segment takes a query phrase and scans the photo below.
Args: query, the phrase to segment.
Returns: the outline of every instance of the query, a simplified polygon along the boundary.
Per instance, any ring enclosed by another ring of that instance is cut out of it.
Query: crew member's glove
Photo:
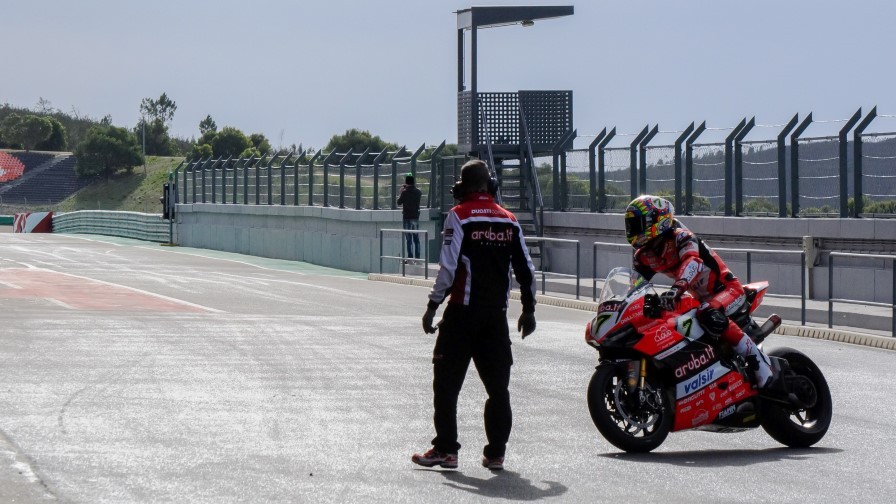
[[[517,329],[522,333],[521,336],[524,339],[535,331],[536,327],[536,321],[535,317],[534,312],[523,312],[518,320],[518,325]]]
[[[670,290],[665,292],[660,295],[659,303],[661,310],[671,311],[675,310],[683,294],[687,291],[688,285],[687,281],[683,279],[679,279],[674,282]]]
[[[432,334],[436,333],[436,328],[433,324],[434,318],[436,313],[436,309],[431,308],[427,308],[427,309],[422,318],[422,326],[425,333]]]

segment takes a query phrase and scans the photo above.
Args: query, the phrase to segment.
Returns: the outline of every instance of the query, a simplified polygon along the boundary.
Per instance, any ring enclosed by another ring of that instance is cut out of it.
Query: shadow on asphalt
[[[607,458],[632,462],[657,463],[683,466],[688,467],[740,467],[763,463],[785,460],[802,460],[813,456],[840,453],[844,450],[833,448],[804,448],[800,449],[782,447],[762,450],[739,449],[729,450],[711,450],[663,452],[641,454],[631,453],[609,453],[600,455]]]
[[[565,485],[551,481],[543,481],[538,485],[532,484],[531,480],[524,478],[518,473],[511,471],[494,471],[491,477],[481,478],[466,475],[457,471],[440,471],[444,478],[448,480],[444,485],[485,497],[502,498],[510,500],[533,501],[563,495],[568,489]]]

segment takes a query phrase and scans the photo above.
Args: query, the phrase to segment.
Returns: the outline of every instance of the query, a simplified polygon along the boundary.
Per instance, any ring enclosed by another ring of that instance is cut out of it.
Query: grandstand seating
[[[69,153],[60,153],[59,155],[26,153],[29,154],[43,156],[44,161],[37,166],[33,166],[33,162],[37,162],[37,158],[28,158],[34,168],[24,170],[27,174],[18,180],[0,185],[0,201],[5,204],[15,203],[24,204],[55,204],[65,199],[89,184],[92,180],[78,178],[74,170],[76,162],[75,157]],[[23,153],[15,153],[20,160]]]
[[[0,187],[10,182],[19,178],[29,170],[33,170],[54,158],[53,154],[15,151],[0,151]]]

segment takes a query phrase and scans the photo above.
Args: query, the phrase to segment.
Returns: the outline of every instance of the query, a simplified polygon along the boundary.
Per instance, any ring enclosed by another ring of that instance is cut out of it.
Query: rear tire
[[[599,431],[611,444],[627,452],[650,452],[661,444],[671,430],[674,414],[667,393],[661,389],[657,392],[661,402],[658,408],[638,408],[632,407],[637,401],[637,397],[631,397],[625,384],[626,374],[626,367],[606,361],[598,366],[590,382],[587,393],[587,401],[592,420]],[[648,383],[649,389],[657,390]]]
[[[815,387],[818,399],[813,407],[805,409],[799,409],[771,401],[764,401],[762,406],[761,425],[766,432],[777,441],[789,447],[798,448],[810,447],[822,439],[828,430],[832,417],[832,401],[829,387],[821,371],[809,357],[795,349],[781,348],[769,352],[769,355],[786,359],[794,372],[809,379]]]

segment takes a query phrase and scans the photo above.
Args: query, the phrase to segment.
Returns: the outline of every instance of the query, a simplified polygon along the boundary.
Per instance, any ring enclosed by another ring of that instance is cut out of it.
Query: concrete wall
[[[214,249],[266,257],[305,261],[325,266],[362,272],[380,272],[380,229],[401,229],[401,213],[397,210],[373,211],[315,207],[193,204],[178,205],[176,242],[185,246]],[[801,281],[800,255],[784,253],[752,253],[749,275],[745,253],[724,251],[719,252],[741,280],[769,280],[776,294],[798,295],[804,287],[811,298],[826,299],[828,294],[827,244],[839,251],[896,253],[896,220],[874,219],[824,219],[739,218],[684,216],[681,221],[717,249],[765,249],[796,252],[803,250],[803,236],[811,236],[821,252],[813,264],[808,264],[805,287]],[[597,242],[618,244],[598,247],[596,275],[601,279],[611,267],[630,264],[631,249],[624,240],[622,214],[547,212],[545,216],[545,236],[579,241],[580,247],[580,266],[583,279],[595,276],[593,244]],[[892,299],[893,277],[892,262],[882,260],[843,260],[836,262],[834,297],[889,303]],[[546,247],[541,260],[536,259],[536,268],[574,275],[576,262],[575,244],[552,244]],[[430,231],[429,261],[434,262],[438,259],[439,214],[421,216],[421,228]],[[396,233],[386,233],[383,255],[401,256],[401,236]],[[386,259],[383,272],[397,272],[399,261]]]
[[[272,206],[205,204],[182,204],[177,206],[177,240],[178,245],[227,251],[264,257],[302,261],[324,266],[362,272],[380,272],[380,231],[384,229],[402,229],[401,210],[383,210],[377,211],[301,206]],[[438,214],[433,219],[425,211],[421,214],[420,229],[429,231],[430,245],[429,261],[437,261],[439,241]],[[402,237],[399,233],[387,232],[384,237],[383,255],[401,256]],[[388,259],[383,262],[383,272],[397,272],[400,261]],[[421,235],[421,254],[425,254],[425,243]]]

